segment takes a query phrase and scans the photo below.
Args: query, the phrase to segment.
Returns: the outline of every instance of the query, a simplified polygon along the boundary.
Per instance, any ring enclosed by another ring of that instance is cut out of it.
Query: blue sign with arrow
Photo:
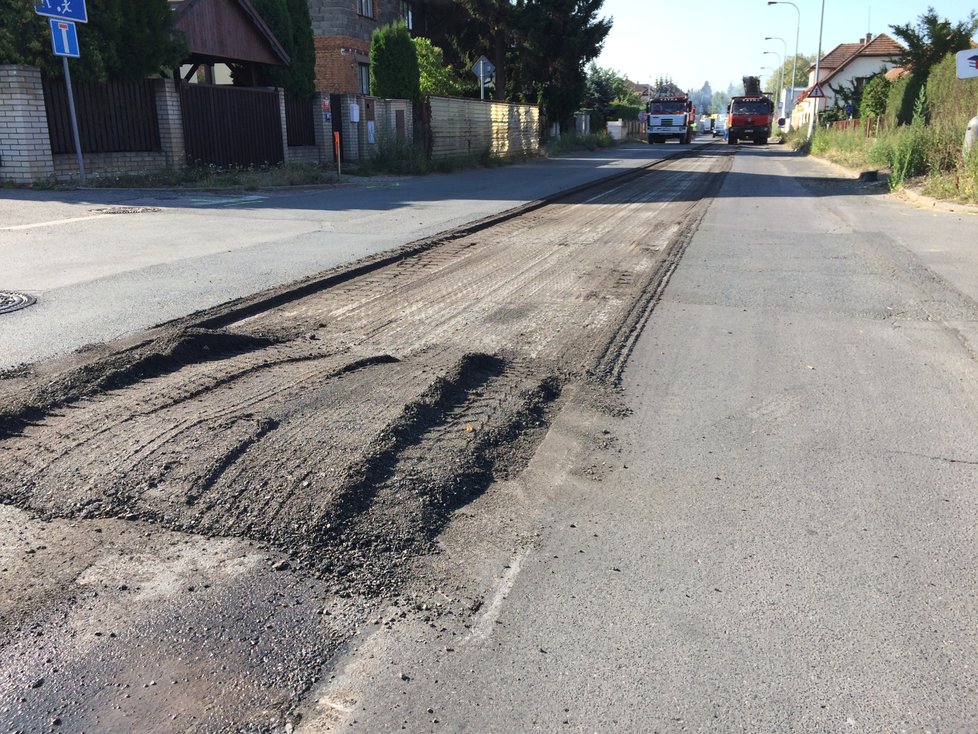
[[[40,15],[58,19],[82,23],[88,23],[87,10],[84,0],[34,0],[35,12]]]
[[[76,27],[73,22],[52,18],[49,21],[52,33],[52,45],[54,54],[57,56],[80,58],[80,51]]]

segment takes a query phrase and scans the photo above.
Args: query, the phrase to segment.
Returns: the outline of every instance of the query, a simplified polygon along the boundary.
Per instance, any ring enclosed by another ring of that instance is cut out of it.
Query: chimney
[[[871,33],[867,33],[865,37],[864,44],[864,45],[868,45],[871,41],[872,39],[872,35]]]

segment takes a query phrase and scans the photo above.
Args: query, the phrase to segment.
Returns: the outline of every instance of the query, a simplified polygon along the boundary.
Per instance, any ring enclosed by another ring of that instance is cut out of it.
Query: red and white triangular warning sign
[[[824,98],[825,96],[819,84],[815,84],[812,88],[807,97],[814,98]]]

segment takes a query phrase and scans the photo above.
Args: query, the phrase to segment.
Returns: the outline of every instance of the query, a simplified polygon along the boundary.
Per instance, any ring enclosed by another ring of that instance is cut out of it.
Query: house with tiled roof
[[[809,69],[809,86],[802,91],[792,112],[791,127],[807,126],[815,110],[815,104],[821,112],[836,105],[836,95],[831,89],[854,85],[858,89],[877,73],[897,68],[897,60],[906,48],[885,33],[874,37],[869,33],[860,42],[840,44],[823,56],[820,61],[816,80],[814,63]],[[820,98],[810,96],[817,82],[824,96]]]

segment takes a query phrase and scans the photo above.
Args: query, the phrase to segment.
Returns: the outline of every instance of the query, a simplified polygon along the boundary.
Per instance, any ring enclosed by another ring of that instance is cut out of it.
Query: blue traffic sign
[[[52,18],[49,21],[52,33],[52,45],[54,53],[57,56],[80,58],[80,51],[76,26],[73,22]]]
[[[85,23],[88,23],[87,9],[85,4],[85,0],[35,0],[35,12],[40,15],[56,18],[63,20]]]

